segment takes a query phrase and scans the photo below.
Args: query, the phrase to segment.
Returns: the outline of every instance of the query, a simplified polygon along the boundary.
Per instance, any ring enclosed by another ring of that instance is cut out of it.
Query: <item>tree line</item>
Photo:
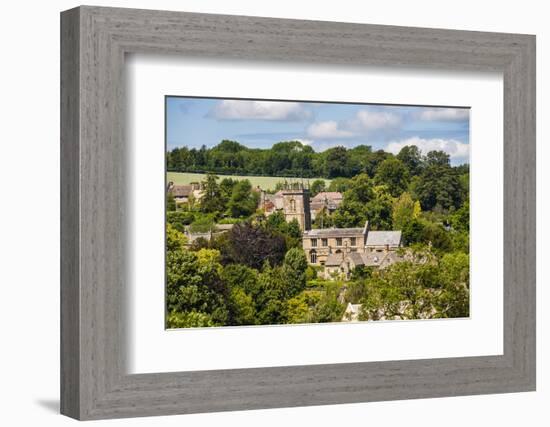
[[[352,177],[363,171],[373,178],[379,165],[388,158],[394,157],[391,153],[380,150],[373,151],[370,146],[362,145],[350,149],[340,146],[334,147],[321,152],[315,152],[311,146],[303,144],[299,141],[285,141],[277,143],[268,149],[248,148],[236,141],[224,140],[212,148],[208,148],[204,145],[199,148],[178,147],[167,152],[167,171],[179,172],[214,173],[232,175],[249,175],[311,178],[320,177],[330,179],[338,177]],[[407,149],[398,158],[406,164],[411,176],[418,175],[424,164],[424,160],[418,151]],[[427,163],[436,162],[442,160],[437,158],[426,158]]]

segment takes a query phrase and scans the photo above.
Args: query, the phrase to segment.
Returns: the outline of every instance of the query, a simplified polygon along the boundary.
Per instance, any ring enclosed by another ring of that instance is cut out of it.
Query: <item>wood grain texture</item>
[[[82,7],[62,13],[62,92],[61,96],[62,224],[62,361],[61,393],[62,413],[78,419],[95,419],[298,406],[535,390],[535,36],[446,30],[125,9]],[[286,61],[297,65],[316,63],[337,66],[387,65],[398,67],[499,71],[504,75],[504,196],[504,355],[498,356],[264,368],[130,375],[126,373],[125,291],[129,275],[126,259],[128,236],[126,221],[126,171],[124,55],[128,53],[166,54],[245,60]]]

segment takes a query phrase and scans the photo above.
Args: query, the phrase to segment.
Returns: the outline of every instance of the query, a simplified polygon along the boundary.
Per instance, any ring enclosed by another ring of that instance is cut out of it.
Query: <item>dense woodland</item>
[[[207,326],[326,322],[341,321],[347,302],[362,304],[361,320],[463,317],[469,315],[469,169],[467,165],[453,167],[446,152],[432,151],[423,156],[416,146],[405,147],[396,155],[362,146],[351,149],[337,147],[318,153],[296,141],[278,143],[268,150],[249,149],[233,141],[224,141],[211,149],[175,149],[167,154],[168,170],[210,172],[203,183],[204,191],[200,200],[193,200],[176,210],[174,200],[168,196],[167,220],[167,326],[171,328]],[[313,227],[361,227],[369,219],[372,229],[401,230],[409,261],[395,264],[384,270],[356,269],[350,280],[319,280],[315,267],[309,266],[302,247],[301,232],[297,222],[287,223],[282,212],[265,217],[257,208],[259,196],[248,181],[216,176],[212,172],[223,174],[258,174],[284,176],[332,178],[328,187],[323,180],[311,180],[312,195],[321,191],[338,191],[343,193],[343,202],[333,214],[320,213]],[[201,238],[188,247],[183,231],[186,227],[195,232],[211,231],[220,223],[235,223],[230,232],[217,234],[209,242]]]

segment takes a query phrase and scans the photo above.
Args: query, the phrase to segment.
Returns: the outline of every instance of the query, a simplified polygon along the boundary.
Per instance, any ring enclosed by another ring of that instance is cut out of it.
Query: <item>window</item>
[[[342,238],[336,238],[336,245],[338,246],[342,246]]]
[[[317,247],[317,239],[315,238],[316,239],[311,239],[311,246],[313,247]]]
[[[314,250],[310,252],[310,263],[312,264],[316,264],[317,260],[316,253],[316,251]]]
[[[290,210],[291,212],[295,212],[296,210],[296,201],[293,199],[291,199],[290,202]]]
[[[352,246],[356,246],[356,237],[351,237],[350,240],[350,245]]]
[[[322,241],[322,246],[324,247],[328,246],[328,240],[325,238],[321,239]]]

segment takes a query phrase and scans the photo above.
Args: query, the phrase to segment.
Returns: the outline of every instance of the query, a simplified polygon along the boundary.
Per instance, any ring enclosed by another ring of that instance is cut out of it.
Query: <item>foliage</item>
[[[246,265],[259,270],[266,261],[272,265],[277,265],[281,263],[286,253],[286,246],[284,236],[278,233],[275,233],[260,225],[250,223],[246,223],[236,224],[228,234],[228,240],[227,255],[234,263]]]
[[[391,229],[392,217],[391,219],[393,199],[387,191],[385,186],[375,186],[372,179],[366,174],[359,174],[350,180],[349,189],[344,193],[343,202],[333,215],[333,222],[336,227],[354,227],[363,226],[368,219],[372,229]]]
[[[318,179],[311,184],[310,189],[311,196],[313,197],[319,193],[326,191],[326,184],[324,180]]]
[[[417,146],[412,145],[403,147],[397,155],[396,158],[403,162],[407,168],[411,176],[419,175],[423,166],[423,161],[421,153]]]
[[[167,212],[171,212],[176,211],[176,202],[173,193],[170,191],[168,191],[166,197],[166,208]]]
[[[201,327],[216,326],[209,315],[204,313],[193,311],[189,312],[172,312],[167,315],[167,328],[180,328]]]
[[[442,317],[467,317],[469,313],[469,264],[468,255],[461,253],[445,254],[439,263],[436,256],[428,249],[416,254],[417,258],[414,262],[410,261],[394,264],[384,270],[376,271],[365,284],[361,301],[362,309],[359,316],[360,320],[441,318]]]
[[[242,180],[233,185],[231,195],[227,204],[228,213],[235,218],[246,217],[254,213],[258,205],[259,199],[259,192],[252,192],[252,187],[249,180]]]
[[[168,211],[166,214],[166,222],[172,225],[176,229],[181,232],[185,232],[185,227],[193,222],[195,218],[195,213],[188,211]]]
[[[206,233],[212,231],[215,227],[215,223],[213,217],[210,215],[201,215],[196,218],[189,226],[189,230],[194,233]]]
[[[342,193],[348,190],[350,181],[348,178],[339,177],[332,180],[329,185],[327,191],[332,192],[340,192]]]
[[[379,166],[374,177],[374,182],[379,185],[386,185],[390,194],[394,197],[398,196],[407,189],[409,181],[409,172],[405,164],[398,159],[393,157],[390,157],[383,161]]]
[[[187,237],[183,233],[179,231],[168,222],[166,225],[166,247],[167,251],[171,251],[180,250],[184,248],[188,241]]]
[[[467,196],[456,172],[448,163],[448,157],[445,153],[432,151],[427,156],[431,159],[427,161],[422,173],[418,178],[412,182],[411,188],[416,197],[420,202],[423,210],[431,210],[435,208],[444,209],[459,208]]]
[[[467,199],[462,206],[451,216],[450,221],[452,228],[457,231],[469,232],[470,226],[469,221],[470,223],[470,215],[469,202]]]
[[[200,200],[200,211],[207,213],[214,213],[224,211],[224,205],[221,190],[219,186],[216,181],[219,178],[213,174],[208,174],[203,182],[203,192],[202,196]]]
[[[409,193],[403,192],[393,203],[392,216],[393,228],[396,230],[403,230],[412,221],[419,217],[421,210],[420,204],[418,201],[414,201]]]

